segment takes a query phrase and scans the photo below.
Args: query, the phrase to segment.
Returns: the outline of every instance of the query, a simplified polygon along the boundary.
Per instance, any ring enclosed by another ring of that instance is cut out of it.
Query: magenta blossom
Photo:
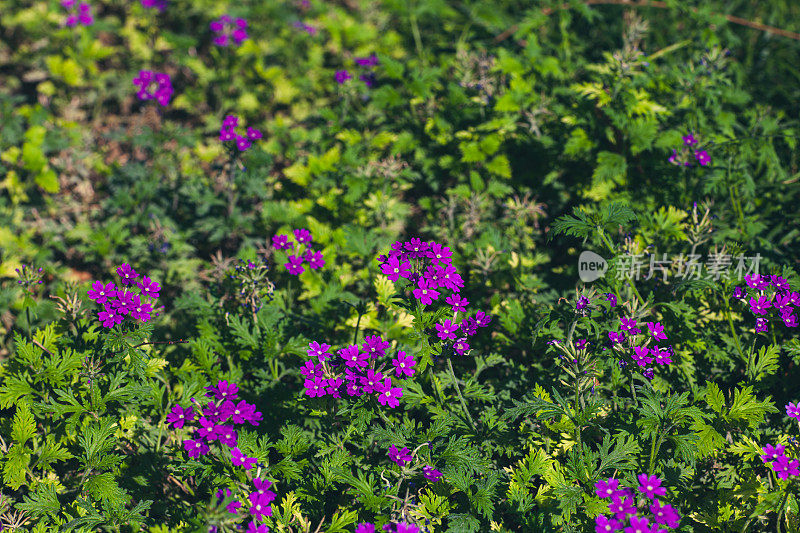
[[[411,462],[412,458],[409,448],[405,447],[400,450],[394,445],[392,445],[389,451],[389,455],[390,459],[400,466],[405,466],[406,464]]]
[[[172,424],[177,429],[184,427],[185,423],[193,421],[195,415],[192,406],[190,406],[184,409],[179,405],[176,404],[166,418],[167,423]]]
[[[141,70],[136,78],[133,79],[133,84],[138,88],[137,95],[140,99],[145,101],[155,99],[162,106],[166,107],[169,103],[174,91],[172,87],[170,76],[165,73],[160,73],[147,70]]]
[[[639,492],[647,496],[648,498],[653,499],[657,496],[664,496],[666,493],[666,489],[661,486],[662,481],[657,476],[653,475],[648,476],[644,474],[640,474],[638,478],[640,485],[638,488]]]
[[[210,23],[210,29],[217,34],[213,41],[217,46],[226,47],[231,41],[239,46],[248,36],[246,31],[247,23],[245,19],[241,18],[232,19],[229,15],[224,15],[219,19]]]

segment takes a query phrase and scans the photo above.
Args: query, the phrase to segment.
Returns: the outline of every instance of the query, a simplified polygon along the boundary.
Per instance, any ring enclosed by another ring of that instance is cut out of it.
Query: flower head
[[[400,466],[404,466],[412,460],[409,448],[405,447],[400,450],[394,445],[391,445],[389,452],[389,458]]]
[[[661,486],[662,481],[654,475],[648,476],[644,474],[640,474],[638,478],[640,485],[638,488],[639,492],[647,496],[648,498],[653,499],[657,496],[662,496],[666,494],[666,489]]]
[[[219,19],[210,23],[210,29],[217,34],[213,40],[214,44],[223,47],[228,46],[231,41],[236,45],[240,45],[248,36],[246,31],[247,23],[245,19],[241,18],[234,19],[227,15],[224,15]]]
[[[345,70],[338,70],[335,74],[335,79],[340,85],[345,83],[347,80],[352,79],[352,76]]]

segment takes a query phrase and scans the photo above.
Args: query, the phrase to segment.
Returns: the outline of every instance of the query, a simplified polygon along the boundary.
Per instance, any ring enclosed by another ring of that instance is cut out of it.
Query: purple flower
[[[612,496],[612,501],[610,502],[608,507],[610,512],[614,513],[617,520],[624,521],[627,516],[636,514],[636,507],[633,503],[633,495],[619,492]]]
[[[760,291],[764,290],[769,287],[769,280],[767,277],[756,274],[751,274],[745,276],[746,283],[749,287]]]
[[[402,388],[398,387],[392,387],[391,379],[386,377],[383,384],[376,385],[376,391],[379,392],[378,400],[381,405],[387,405],[392,408],[399,406],[399,398],[402,397]]]
[[[750,308],[753,313],[759,315],[764,315],[767,313],[767,309],[772,306],[771,305],[770,299],[763,295],[756,299],[751,297],[749,301]]]
[[[800,421],[800,402],[795,403],[788,403],[785,407],[787,416],[794,418]]]
[[[784,445],[773,446],[769,444],[762,448],[764,455],[761,455],[761,460],[765,463],[773,461],[784,455],[785,449]]]
[[[350,368],[361,369],[365,368],[368,363],[369,355],[365,353],[360,352],[358,345],[350,345],[341,349],[336,353],[345,361],[345,365]]]
[[[413,295],[424,305],[429,305],[439,297],[440,293],[425,279],[420,279],[418,282],[418,287],[413,290]]]
[[[701,166],[706,166],[710,161],[710,157],[705,150],[703,150],[695,152],[695,157]]]
[[[382,357],[390,346],[389,342],[383,340],[381,336],[365,336],[365,341],[362,345],[362,350],[373,358]]]
[[[245,470],[248,470],[252,468],[256,462],[256,458],[250,458],[243,454],[237,446],[231,449],[232,462],[234,466],[244,466]]]
[[[94,20],[91,11],[91,7],[88,3],[84,2],[77,3],[76,0],[62,0],[61,4],[69,13],[65,21],[65,25],[69,27],[73,27],[79,24],[81,25],[88,26],[92,24]],[[77,4],[77,11],[74,10]]]
[[[439,481],[442,476],[442,472],[430,466],[427,465],[423,467],[423,473],[424,477],[430,481],[435,482]]]
[[[659,322],[646,322],[647,325],[650,331],[652,337],[657,340],[667,340],[667,336],[664,333],[664,326]]]
[[[404,375],[408,377],[412,376],[415,371],[414,367],[416,363],[412,356],[407,354],[403,351],[398,351],[397,356],[391,361],[395,368],[396,377],[401,377]]]
[[[327,380],[319,377],[316,377],[312,379],[306,379],[304,383],[305,392],[307,396],[312,397],[321,397],[326,395]]]
[[[610,302],[610,307],[614,308],[617,304],[617,300],[616,296],[612,293],[605,293],[605,300]]]
[[[612,477],[605,480],[600,480],[595,484],[596,494],[598,496],[601,498],[610,498],[618,492],[619,486],[619,480]]]
[[[141,70],[136,78],[133,79],[133,84],[138,87],[137,95],[140,99],[145,101],[155,99],[163,106],[168,105],[173,92],[170,76],[165,73],[159,73],[146,70]]]
[[[650,523],[647,518],[638,518],[635,516],[630,516],[630,526],[625,528],[624,533],[651,533]]]
[[[237,148],[242,152],[246,151],[252,144],[247,137],[243,136],[236,135],[235,140]]]
[[[305,229],[294,229],[293,233],[298,243],[302,244],[309,243],[313,242],[313,239],[309,230]]]
[[[664,366],[671,364],[673,362],[671,358],[672,354],[668,349],[662,349],[657,347],[653,347],[650,352],[653,357],[658,364]]]
[[[176,404],[166,418],[167,424],[173,424],[174,428],[179,429],[183,427],[185,423],[193,421],[195,415],[192,406],[183,409],[180,405]]]
[[[666,489],[661,486],[662,481],[654,475],[648,476],[644,474],[640,474],[638,478],[640,485],[638,488],[639,492],[647,496],[648,498],[653,499],[657,496],[662,496],[666,494]]]
[[[213,40],[216,45],[221,46],[227,46],[231,39],[236,45],[240,45],[248,36],[245,30],[247,26],[246,20],[241,18],[233,19],[228,15],[223,15],[221,18],[210,23],[210,29],[217,34]]]
[[[118,267],[116,272],[121,278],[121,284],[127,286],[132,285],[139,275],[135,271],[130,265],[124,263],[119,267]]]
[[[590,301],[586,296],[580,296],[577,301],[576,306],[576,310],[580,311],[584,309],[589,305]]]
[[[355,531],[355,533],[375,533],[376,531],[375,525],[371,523],[367,523],[365,522],[358,524],[358,525]]]
[[[470,302],[464,298],[459,294],[455,293],[447,297],[445,301],[448,304],[452,307],[453,312],[466,312],[466,307]]]
[[[638,329],[636,328],[637,322],[635,319],[623,317],[620,318],[621,324],[621,329],[635,335],[639,333]]]
[[[381,265],[382,272],[387,276],[390,281],[396,282],[401,277],[408,278],[412,272],[410,262],[406,261],[401,261],[396,255],[388,258],[387,262]]]
[[[269,529],[267,525],[263,524],[258,524],[254,521],[248,522],[248,528],[246,533],[268,533]],[[270,508],[270,515],[271,513],[271,506]],[[251,515],[252,513],[252,509],[251,507]]]
[[[187,453],[190,458],[196,458],[200,456],[208,453],[210,449],[203,441],[199,440],[194,440],[188,439],[183,442],[183,446]]]
[[[108,328],[112,328],[123,321],[124,317],[123,315],[117,312],[114,308],[110,306],[106,306],[104,311],[98,312],[98,318],[101,322],[104,327]]]
[[[206,397],[214,397],[218,400],[234,400],[238,399],[238,386],[234,383],[223,380],[221,380],[217,383],[216,387],[210,386],[205,387],[205,390],[207,390]]]
[[[383,374],[372,369],[368,369],[366,376],[361,377],[362,388],[364,393],[368,394],[374,392],[377,386],[379,386],[381,382],[384,378]]]
[[[668,504],[661,505],[659,500],[655,500],[650,506],[649,508],[654,517],[656,523],[666,525],[673,530],[678,527],[680,519],[680,515]]]
[[[352,76],[345,70],[338,70],[335,74],[335,80],[340,84],[344,84],[347,80],[352,79]]]
[[[745,290],[741,287],[737,285],[734,289],[732,294],[733,298],[735,298],[739,299],[745,296],[746,294]]]
[[[390,459],[400,466],[402,467],[409,463],[412,459],[409,448],[405,447],[400,450],[394,445],[392,445],[389,451],[389,455]]]
[[[157,8],[161,13],[165,10],[167,6],[167,0],[140,0],[142,6],[146,8]]]
[[[460,324],[454,324],[451,320],[447,319],[441,324],[436,324],[435,328],[437,331],[438,337],[442,340],[455,340],[456,336],[455,332],[460,328]]]
[[[377,66],[379,62],[377,57],[374,53],[367,57],[355,57],[355,63],[359,65],[364,67],[371,68]]]
[[[756,318],[755,331],[758,333],[766,333],[769,329],[769,323],[768,319],[764,318]]]
[[[241,502],[235,500],[231,502],[226,506],[226,510],[231,514],[237,514],[238,509],[242,506]]]
[[[305,267],[303,267],[303,258],[293,255],[288,256],[288,262],[283,265],[291,275],[298,275],[305,271]]]
[[[617,344],[622,343],[625,339],[625,334],[621,332],[611,331],[607,333],[610,340],[613,344]]]
[[[613,519],[608,518],[603,515],[600,515],[595,518],[596,527],[595,529],[596,533],[605,533],[617,531],[621,530],[621,524],[617,521]]]
[[[159,297],[159,293],[161,286],[157,283],[151,280],[151,278],[144,276],[141,282],[137,282],[137,286],[139,287],[141,295],[149,297],[155,299]]]
[[[256,497],[251,499],[251,506],[249,510],[250,514],[259,520],[263,520],[264,517],[272,515],[272,507],[269,505],[272,500],[268,495],[256,495]]]
[[[289,249],[293,248],[293,243],[289,242],[288,236],[284,235],[274,235],[272,239],[272,244],[273,248],[280,250],[285,249]]]
[[[320,363],[324,362],[328,358],[333,355],[327,351],[332,347],[329,345],[324,343],[320,344],[317,341],[309,343],[308,357],[317,357]]]
[[[691,133],[683,137],[684,145],[688,146],[692,146],[694,145],[698,142],[694,136]]]
[[[215,432],[221,444],[223,444],[229,447],[236,447],[238,440],[238,436],[236,431],[232,427],[221,425],[215,426]]]
[[[470,347],[465,338],[461,338],[454,343],[453,348],[458,355],[464,355],[468,351]]]
[[[114,283],[109,283],[105,285],[100,281],[95,281],[91,289],[87,293],[88,297],[101,305],[107,302],[109,298],[114,298],[116,295],[115,287]]]

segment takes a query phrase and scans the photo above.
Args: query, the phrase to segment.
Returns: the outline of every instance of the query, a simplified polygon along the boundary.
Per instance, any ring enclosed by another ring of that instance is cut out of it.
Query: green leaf
[[[12,439],[18,444],[23,445],[36,433],[36,425],[33,415],[27,402],[20,402],[17,406],[15,416],[13,422],[11,434]]]
[[[25,495],[21,504],[15,505],[18,510],[25,511],[34,518],[38,518],[46,514],[54,518],[58,517],[61,506],[57,498],[57,494],[55,484],[51,483],[41,483],[38,487],[35,493]]]
[[[705,399],[710,408],[716,412],[721,413],[724,406],[724,398],[722,393],[718,386],[714,382],[706,381],[706,394]]]
[[[748,368],[748,377],[757,382],[767,377],[773,376],[779,367],[778,363],[779,359],[779,349],[777,345],[771,344],[759,349],[752,368]]]

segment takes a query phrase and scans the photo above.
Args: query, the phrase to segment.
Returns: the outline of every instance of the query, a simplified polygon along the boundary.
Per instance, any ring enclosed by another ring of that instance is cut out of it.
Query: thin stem
[[[29,341],[33,341],[32,334],[32,325],[30,315],[30,307],[26,307],[25,311],[26,315],[26,325],[27,325]]]
[[[575,380],[574,395],[574,408],[576,416],[577,416],[579,405],[580,380],[577,375]],[[576,422],[577,440],[579,448],[581,455],[583,454],[582,435],[581,425]]]
[[[630,388],[632,395],[633,401],[635,406],[638,405],[638,401],[635,389],[635,385],[632,371],[630,374]]]
[[[454,372],[451,359],[447,358],[448,367],[449,371],[451,377],[463,410],[473,430],[477,431],[474,421],[471,416],[468,410],[464,399],[461,393],[459,385]]]
[[[731,334],[734,340],[737,349],[743,361],[747,360],[744,354],[739,341],[738,336],[735,331],[734,325],[732,319],[730,306],[727,298],[724,298],[725,305],[726,309],[726,317],[730,328]]]

